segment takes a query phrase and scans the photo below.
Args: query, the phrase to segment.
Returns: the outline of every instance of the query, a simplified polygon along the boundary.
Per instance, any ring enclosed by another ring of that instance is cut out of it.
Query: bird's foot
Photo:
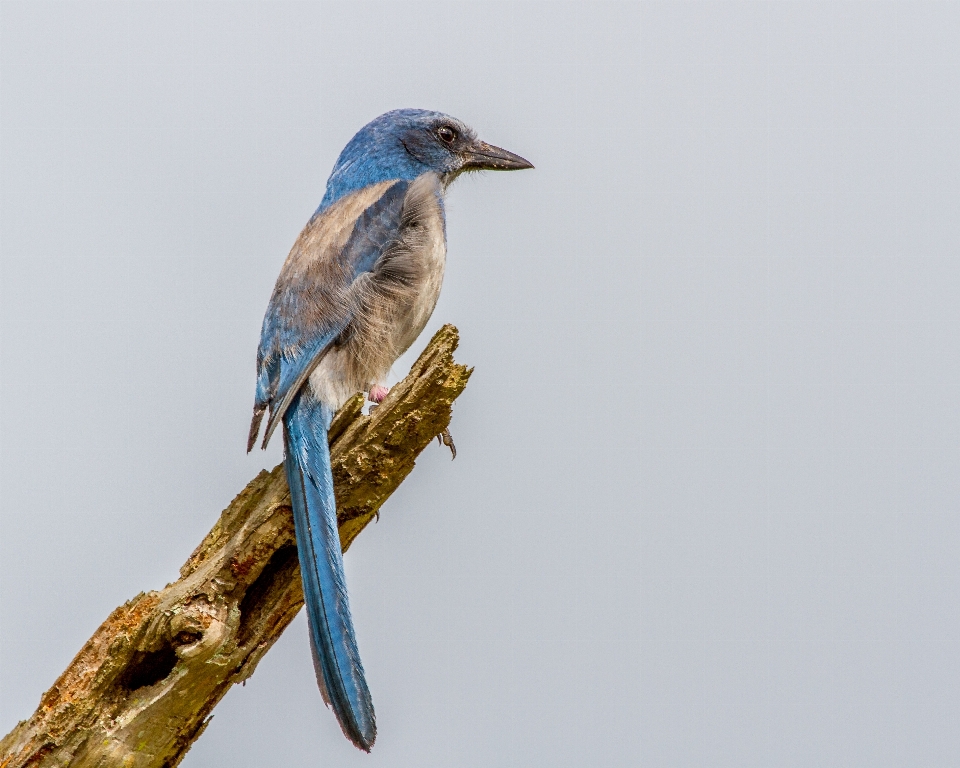
[[[451,459],[455,459],[457,454],[456,448],[453,440],[448,428],[445,428],[441,433],[437,435],[438,442],[450,448],[452,454]]]
[[[380,404],[387,396],[390,390],[388,387],[380,385],[372,385],[368,394],[369,401],[376,404]]]

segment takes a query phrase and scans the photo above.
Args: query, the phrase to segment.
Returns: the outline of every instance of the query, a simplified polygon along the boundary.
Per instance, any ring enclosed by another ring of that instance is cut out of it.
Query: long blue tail
[[[292,403],[284,417],[285,433],[285,468],[290,489],[305,599],[317,680],[325,699],[331,705],[344,733],[359,748],[369,752],[376,738],[375,715],[358,650],[346,590],[327,435],[333,413],[304,388]]]

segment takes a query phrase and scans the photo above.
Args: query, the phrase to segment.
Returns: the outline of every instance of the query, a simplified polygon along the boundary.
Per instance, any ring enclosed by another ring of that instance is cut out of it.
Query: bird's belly
[[[402,290],[382,293],[374,303],[372,311],[357,318],[351,333],[345,343],[329,350],[310,377],[310,387],[320,400],[335,409],[357,392],[367,390],[371,385],[384,382],[397,359],[413,344],[427,323],[438,301],[445,269],[446,247],[442,216],[438,206],[419,220],[422,230],[417,238],[417,246],[404,255],[416,267],[410,271],[411,281]]]

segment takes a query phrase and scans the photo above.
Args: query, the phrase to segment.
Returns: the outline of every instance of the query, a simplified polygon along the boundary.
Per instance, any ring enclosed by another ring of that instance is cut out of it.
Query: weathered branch
[[[260,473],[231,503],[182,568],[180,579],[157,592],[142,593],[112,612],[42,699],[35,713],[0,741],[0,768],[54,766],[148,768],[175,767],[205,728],[212,710],[233,684],[244,681],[301,608],[303,600],[288,490],[282,466]],[[436,334],[409,374],[370,416],[361,415],[362,395],[350,400],[335,418],[330,434],[341,541],[345,551],[413,467],[416,456],[449,424],[452,403],[465,387],[472,370],[452,361],[459,333],[449,324]]]

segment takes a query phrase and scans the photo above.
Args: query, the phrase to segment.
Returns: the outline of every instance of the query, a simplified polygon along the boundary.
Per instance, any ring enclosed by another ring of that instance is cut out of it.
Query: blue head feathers
[[[447,184],[460,173],[472,170],[515,170],[534,167],[527,161],[507,151],[478,140],[474,131],[457,119],[439,112],[416,109],[400,109],[383,114],[366,125],[354,136],[341,153],[328,181],[325,195],[317,212],[321,212],[345,195],[372,184],[393,179],[412,180],[427,172],[437,172]]]

